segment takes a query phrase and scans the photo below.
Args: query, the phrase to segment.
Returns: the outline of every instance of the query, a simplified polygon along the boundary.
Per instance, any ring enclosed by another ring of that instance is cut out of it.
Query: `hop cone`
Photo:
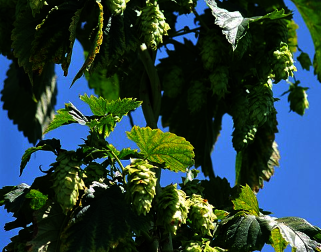
[[[129,1],[123,0],[107,0],[106,3],[108,7],[112,13],[118,15],[123,13],[123,12],[126,8],[126,3]]]
[[[222,36],[217,36],[219,35],[215,31],[211,30],[206,34],[205,35],[200,37],[199,41],[200,45],[200,53],[204,67],[209,71],[213,71],[215,65],[219,64],[223,58],[223,57],[227,52],[222,40]]]
[[[191,86],[189,87],[187,97],[188,109],[191,111],[189,112],[195,113],[199,111],[206,102],[207,96],[207,90],[203,83],[199,81],[195,80],[196,81],[193,81]]]
[[[201,241],[193,241],[193,240],[184,243],[184,252],[222,252],[226,250],[219,248],[214,248],[209,245],[210,243],[210,241],[203,242]]]
[[[296,30],[300,27],[294,22],[296,21],[293,20],[289,21],[287,26],[288,30],[288,46],[291,52],[294,53],[297,51],[297,47],[298,43],[297,38],[297,34]]]
[[[180,93],[181,92],[184,80],[183,77],[183,72],[181,68],[175,65],[171,68],[170,72],[165,75],[162,82],[164,93],[165,95],[171,98],[173,98],[177,97]]]
[[[147,2],[146,6],[143,9],[141,15],[141,22],[142,36],[144,39],[144,41],[148,47],[153,49],[156,50],[158,45],[163,42],[163,37],[164,35],[168,35],[167,32],[170,28],[170,27],[167,22],[166,24],[165,18],[162,12],[160,11],[159,6],[157,3],[152,4],[154,3]]]
[[[309,106],[309,101],[308,103],[306,91],[308,88],[301,87],[297,85],[293,85],[293,83],[290,87],[290,92],[288,98],[289,103],[290,101],[290,110],[291,110],[299,114],[300,115],[304,115],[305,111]]]
[[[86,184],[92,184],[93,181],[96,181],[102,183],[104,180],[107,174],[106,169],[101,165],[95,162],[91,162],[84,170],[85,173],[87,178],[85,180]]]
[[[213,94],[216,94],[219,98],[223,98],[228,91],[227,92],[228,84],[228,80],[229,72],[227,66],[223,66],[216,68],[214,72],[208,76],[211,83],[211,87]]]
[[[155,190],[157,179],[154,172],[151,169],[156,167],[150,164],[149,164],[147,160],[137,159],[131,159],[131,164],[126,167],[124,171],[128,175],[127,194],[127,199],[132,203],[134,208],[140,216],[140,214],[146,215],[150,210],[152,206],[152,201],[156,193]]]
[[[293,72],[298,70],[295,68],[293,58],[291,51],[288,48],[287,44],[282,42],[280,47],[279,50],[274,51],[271,66],[272,64],[273,75],[269,77],[274,79],[276,84],[277,83],[282,79],[286,80],[289,76],[293,77]]]
[[[260,126],[264,124],[267,120],[268,117],[273,110],[274,108],[274,102],[273,93],[269,84],[270,83],[265,83],[267,84],[255,86],[250,89],[249,90],[249,105],[250,119],[253,125]]]
[[[216,218],[216,216],[213,212],[213,208],[215,208],[210,204],[209,204],[207,200],[202,198],[200,195],[193,194],[190,199],[190,205],[189,218],[191,221],[194,228],[199,231],[198,233],[202,235],[207,235],[212,236],[211,231],[215,229],[214,222]]]
[[[166,187],[162,190],[162,194],[160,196],[157,207],[158,211],[157,224],[165,227],[166,230],[174,234],[176,234],[177,229],[183,224],[187,222],[186,221],[189,209],[189,203],[186,199],[186,195],[184,191],[176,189],[177,185],[173,185],[171,184]]]
[[[52,175],[54,183],[53,182],[53,187],[56,197],[57,201],[61,206],[65,214],[69,211],[75,206],[79,196],[79,190],[85,190],[85,185],[82,178],[84,176],[80,176],[80,168],[81,162],[77,160],[75,151],[67,151],[59,154],[56,161],[53,165],[55,169],[54,173]]]

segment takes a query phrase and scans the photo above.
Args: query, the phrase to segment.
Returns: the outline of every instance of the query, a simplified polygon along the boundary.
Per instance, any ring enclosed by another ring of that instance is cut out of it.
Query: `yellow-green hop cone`
[[[128,174],[128,179],[126,196],[128,200],[132,203],[133,207],[139,215],[143,214],[144,215],[149,212],[152,206],[152,201],[156,193],[155,190],[157,179],[152,169],[158,168],[150,164],[149,164],[147,160],[137,159],[131,159],[131,164],[127,166],[124,170],[125,174]]]
[[[164,15],[159,8],[159,6],[156,2],[154,3],[147,2],[145,7],[143,9],[141,15],[141,27],[142,35],[143,39],[147,46],[148,47],[153,49],[156,50],[158,45],[162,43],[163,43],[163,36],[168,35],[167,31],[170,29],[170,26],[166,23]]]
[[[303,116],[305,112],[305,110],[309,107],[309,103],[307,99],[307,96],[306,91],[308,88],[301,87],[297,85],[293,85],[293,83],[290,87],[290,92],[288,98],[289,103],[290,101],[290,110],[295,112]]]
[[[298,70],[297,69],[294,65],[293,56],[286,43],[281,42],[281,44],[279,50],[274,51],[273,54],[273,58],[271,63],[272,67],[273,73],[271,77],[273,78],[275,83],[277,83],[282,80],[282,79],[287,80],[289,76],[293,77],[293,72]]]
[[[188,215],[189,209],[189,201],[186,200],[186,196],[185,192],[176,188],[177,184],[171,184],[163,189],[158,201],[157,208],[157,224],[164,227],[168,231],[174,234],[176,234],[177,229],[182,225],[180,224],[185,224]]]
[[[126,8],[126,4],[129,0],[128,1],[124,0],[106,0],[106,3],[108,7],[112,13],[118,15],[123,13],[123,12]]]
[[[106,169],[101,165],[95,162],[91,162],[84,170],[86,177],[85,181],[87,185],[90,184],[92,184],[93,181],[96,181],[102,183],[106,177],[107,173]]]
[[[200,195],[193,194],[190,198],[190,202],[189,219],[191,220],[192,224],[192,225],[195,229],[200,235],[207,235],[212,236],[211,231],[215,229],[214,221],[218,218],[216,216],[213,212],[213,208],[215,208],[210,204],[209,204],[207,200],[202,198]]]
[[[75,206],[77,201],[79,197],[79,190],[85,190],[85,185],[83,179],[81,179],[85,176],[80,174],[81,170],[80,169],[81,162],[76,159],[75,151],[66,151],[61,153],[60,153],[56,159],[57,162],[53,164],[55,170],[52,175],[53,181],[53,187],[56,197],[57,202],[60,204],[65,214],[69,211]]]

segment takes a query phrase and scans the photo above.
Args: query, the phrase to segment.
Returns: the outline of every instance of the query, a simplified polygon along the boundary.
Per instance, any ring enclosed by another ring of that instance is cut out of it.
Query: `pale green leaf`
[[[168,132],[165,133],[158,129],[152,129],[148,127],[142,128],[134,126],[131,131],[127,133],[128,138],[135,142],[137,144],[145,158],[153,162],[161,164],[165,164],[165,168],[169,169],[172,171],[180,171],[185,172],[186,168],[194,164],[194,157],[193,146],[187,141],[182,137],[180,137],[172,133]]]
[[[259,216],[259,208],[257,199],[254,193],[248,185],[241,187],[241,191],[237,198],[233,199],[232,201],[234,205],[234,209],[237,210],[241,210],[246,211],[251,214],[257,216]]]
[[[286,248],[288,244],[288,243],[281,234],[279,229],[278,228],[274,228],[271,232],[271,235],[269,239],[269,243],[271,244],[275,251],[276,252],[283,252]]]

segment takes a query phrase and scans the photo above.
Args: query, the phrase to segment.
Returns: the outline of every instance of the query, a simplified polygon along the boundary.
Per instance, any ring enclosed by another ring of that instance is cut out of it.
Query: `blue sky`
[[[310,107],[302,117],[290,111],[286,96],[281,97],[282,93],[288,89],[288,84],[284,81],[274,86],[274,95],[282,100],[276,103],[279,133],[275,136],[281,155],[280,167],[276,169],[275,173],[270,182],[264,184],[264,189],[258,193],[259,206],[265,210],[271,211],[275,217],[295,216],[305,218],[314,225],[321,226],[321,85],[313,74],[312,67],[310,72],[304,71],[298,63],[295,64],[298,69],[295,77],[301,81],[301,85],[309,87],[308,96]],[[6,185],[17,185],[23,182],[30,185],[36,176],[42,176],[38,168],[40,164],[45,171],[54,160],[55,156],[51,153],[39,152],[33,155],[22,176],[19,178],[19,169],[21,157],[26,149],[32,146],[12,122],[7,117],[7,111],[0,110],[0,188]],[[58,101],[55,110],[64,107],[64,103],[71,102],[86,114],[90,114],[89,109],[77,98],[81,94],[94,94],[88,88],[84,77],[77,81],[71,89],[69,87],[73,78],[83,63],[83,58],[80,45],[76,43],[68,78],[63,76],[60,66],[56,67],[58,79]],[[233,128],[232,119],[226,115],[223,120],[223,130],[212,154],[213,163],[216,175],[227,178],[233,187],[235,178],[234,168],[235,162],[235,153],[231,141],[231,135]],[[47,134],[44,138],[59,138],[64,149],[72,150],[82,143],[81,139],[87,136],[87,127],[76,125],[63,127]],[[299,26],[298,35],[298,43],[301,49],[309,54],[313,60],[314,48],[308,30],[293,4],[288,0],[287,4],[291,10],[295,11],[294,19]],[[126,147],[137,147],[132,143],[126,138],[125,132],[130,130],[129,119],[125,116],[108,141],[119,149]],[[17,230],[6,232],[2,229],[5,223],[14,219],[2,207],[0,213],[0,249],[9,243],[9,238],[16,234]],[[174,174],[166,171],[162,176],[162,184],[166,185],[170,183],[180,183],[182,174]],[[5,58],[0,56],[0,89],[3,89],[3,82],[9,63]],[[139,108],[133,115],[135,124],[143,127],[146,123]],[[186,25],[192,25],[192,15],[187,15],[177,24],[182,28]],[[203,9],[205,4],[199,1],[198,10]],[[274,251],[268,247],[265,251]],[[166,57],[161,52],[161,57]]]

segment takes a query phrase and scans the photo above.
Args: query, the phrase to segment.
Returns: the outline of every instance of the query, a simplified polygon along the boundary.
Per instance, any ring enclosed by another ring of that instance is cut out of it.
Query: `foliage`
[[[309,28],[315,48],[315,55],[313,61],[297,45],[296,25],[289,10],[282,0],[270,1],[206,1],[208,8],[202,13],[196,12],[196,0],[161,1],[119,0],[49,0],[18,0],[8,1],[0,0],[0,53],[12,61],[8,71],[1,97],[9,116],[32,144],[39,144],[26,150],[21,160],[20,175],[26,167],[32,154],[39,151],[51,151],[56,157],[45,176],[36,178],[32,185],[6,186],[0,190],[0,204],[17,219],[6,224],[4,229],[22,228],[3,251],[246,251],[261,250],[264,244],[271,244],[276,251],[284,251],[289,244],[293,251],[320,251],[320,229],[297,217],[273,218],[260,209],[255,195],[273,175],[280,158],[275,136],[278,131],[273,86],[284,80],[289,81],[288,100],[292,111],[303,116],[309,105],[306,90],[295,77],[293,53],[298,49],[301,53],[297,59],[306,71],[312,64],[319,81],[321,51],[319,1],[294,1]],[[69,102],[54,115],[57,91],[54,64],[60,64],[65,76],[68,75],[74,45],[76,40],[83,46],[85,60],[73,79],[71,86],[84,74],[90,86],[98,96],[79,96],[89,107],[93,115],[85,115]],[[236,152],[236,185],[232,189],[226,179],[215,176],[210,155],[220,134],[222,119],[226,113],[233,118],[234,125],[232,142]],[[121,119],[141,105],[148,127],[133,126],[126,134],[140,149],[126,148],[119,150],[108,139]],[[88,127],[90,133],[76,150],[63,150],[58,139],[41,140],[43,134],[68,124],[77,124]],[[160,188],[161,171],[165,169],[174,172],[187,172],[177,190],[177,183]],[[194,13],[196,28],[185,27],[182,31],[176,28],[177,17],[190,13]],[[167,55],[155,66],[158,50],[164,45]],[[195,34],[196,44],[184,37],[183,43],[176,41],[176,36]],[[161,114],[163,127],[169,127],[169,132],[164,133],[156,127]],[[198,166],[209,180],[197,180],[197,170]]]

